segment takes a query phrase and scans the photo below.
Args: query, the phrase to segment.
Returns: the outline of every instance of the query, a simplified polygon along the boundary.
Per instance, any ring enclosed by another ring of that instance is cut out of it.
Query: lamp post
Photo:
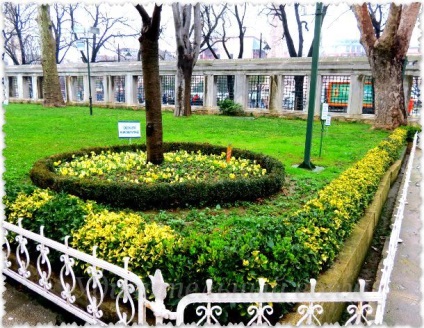
[[[84,51],[84,43],[86,43],[87,59],[88,78],[89,96],[89,103],[90,115],[92,115],[92,102],[91,81],[90,65],[89,48],[89,39],[94,37],[95,34],[99,34],[99,29],[95,27],[91,27],[87,29],[83,28],[79,28],[77,27],[74,31],[75,33],[79,33],[83,32],[84,37],[80,37],[80,39],[76,41],[77,50]],[[90,38],[87,33],[91,33],[92,35]]]
[[[311,74],[310,89],[308,109],[306,136],[305,144],[304,161],[297,167],[312,170],[316,167],[310,160],[312,140],[312,135],[314,112],[317,77],[318,66],[319,52],[320,38],[322,18],[323,12],[322,14],[323,2],[318,2],[316,6],[314,34],[312,59]]]
[[[264,49],[262,49],[262,32],[260,35],[259,56],[259,59],[263,58],[262,57],[262,50],[263,50],[267,51],[271,49],[267,43],[266,41],[265,44]],[[256,103],[256,107],[258,107],[259,102],[260,84],[260,79],[258,74],[257,81],[257,86]]]

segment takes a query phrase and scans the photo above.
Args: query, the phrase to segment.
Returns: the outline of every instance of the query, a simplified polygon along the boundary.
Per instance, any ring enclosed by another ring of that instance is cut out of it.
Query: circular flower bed
[[[146,162],[145,145],[133,145],[86,149],[73,153],[58,154],[38,161],[34,164],[30,174],[32,181],[39,187],[70,193],[85,199],[89,199],[119,207],[127,207],[139,210],[155,208],[164,208],[219,204],[241,200],[252,200],[269,196],[280,189],[284,180],[284,167],[280,162],[267,156],[233,148],[231,158],[226,161],[226,148],[203,144],[164,143],[165,162],[159,166]]]

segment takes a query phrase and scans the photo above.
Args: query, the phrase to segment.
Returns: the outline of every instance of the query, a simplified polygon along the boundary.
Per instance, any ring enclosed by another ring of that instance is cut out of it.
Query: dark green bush
[[[30,177],[34,184],[42,188],[49,188],[56,191],[62,191],[76,196],[121,208],[130,208],[138,210],[174,208],[178,207],[216,205],[216,204],[231,203],[240,200],[250,201],[266,197],[279,191],[284,181],[284,167],[280,162],[268,156],[233,148],[232,156],[258,161],[256,162],[268,171],[263,177],[249,179],[225,180],[215,182],[204,182],[198,183],[190,182],[174,183],[176,184],[159,183],[151,185],[135,184],[122,181],[111,182],[87,179],[79,179],[60,176],[55,173],[53,163],[59,160],[63,162],[72,160],[72,156],[82,156],[93,152],[97,153],[110,150],[116,152],[134,151],[138,149],[145,150],[145,145],[128,145],[100,148],[85,149],[74,153],[67,153],[55,155],[40,160],[35,163],[30,173]],[[182,143],[164,143],[164,152],[169,152],[177,150],[196,151],[200,150],[205,154],[220,154],[226,151],[225,147],[206,144]]]
[[[218,102],[219,110],[222,115],[231,116],[243,116],[246,114],[245,113],[241,104],[235,103],[233,100],[229,99],[225,99]]]
[[[407,140],[408,142],[412,142],[414,137],[417,132],[420,133],[422,130],[420,126],[418,125],[410,125],[403,127],[407,132]]]

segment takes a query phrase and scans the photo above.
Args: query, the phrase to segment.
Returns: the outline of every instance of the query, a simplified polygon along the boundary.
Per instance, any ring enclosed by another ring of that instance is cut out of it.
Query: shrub
[[[92,202],[85,202],[74,196],[63,193],[55,193],[49,190],[37,189],[30,193],[20,192],[13,202],[5,201],[7,216],[8,214],[9,221],[16,224],[18,218],[23,218],[22,223],[23,227],[34,232],[39,233],[40,226],[44,226],[44,233],[46,237],[59,241],[63,241],[67,235],[70,235],[72,231],[79,229],[84,223],[85,216],[93,210],[93,208],[97,208],[96,204]]]
[[[219,110],[222,115],[231,116],[243,116],[246,114],[245,113],[241,104],[235,103],[233,100],[229,99],[225,99],[218,102]]]
[[[89,212],[85,220],[85,224],[79,229],[74,229],[73,233],[72,246],[87,253],[91,253],[93,244],[98,246],[97,256],[102,259],[106,259],[112,263],[123,266],[123,258],[129,256],[131,265],[141,277],[146,277],[150,274],[154,274],[157,259],[167,252],[170,245],[178,242],[177,237],[170,227],[156,224],[158,223],[145,223],[141,216],[137,214],[125,212],[111,212],[107,210],[102,210],[98,212]]]
[[[240,200],[253,200],[266,197],[280,190],[284,180],[284,167],[280,162],[268,156],[237,149],[232,149],[232,157],[244,158],[254,161],[266,170],[266,174],[258,177],[250,178],[243,178],[214,181],[203,181],[199,182],[187,181],[176,183],[137,184],[121,180],[115,181],[109,181],[97,179],[77,178],[62,176],[55,173],[55,163],[72,161],[73,157],[88,156],[93,153],[99,154],[103,151],[121,152],[145,150],[145,145],[128,145],[111,147],[86,149],[73,153],[59,154],[37,161],[30,172],[30,176],[33,183],[42,188],[49,188],[56,191],[61,191],[75,195],[84,199],[89,199],[121,208],[130,208],[138,210],[143,210],[155,208],[162,209],[175,207],[200,206],[230,203]],[[226,151],[225,147],[206,144],[173,143],[164,145],[164,152],[170,152],[178,150],[185,150],[189,152],[195,152],[199,150],[205,154],[220,154]]]

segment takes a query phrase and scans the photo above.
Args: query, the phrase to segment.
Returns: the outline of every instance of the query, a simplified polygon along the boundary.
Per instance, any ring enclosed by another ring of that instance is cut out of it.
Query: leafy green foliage
[[[222,115],[231,116],[243,116],[246,114],[244,113],[242,105],[237,103],[230,99],[223,99],[225,100],[220,100],[218,103],[219,110]]]

